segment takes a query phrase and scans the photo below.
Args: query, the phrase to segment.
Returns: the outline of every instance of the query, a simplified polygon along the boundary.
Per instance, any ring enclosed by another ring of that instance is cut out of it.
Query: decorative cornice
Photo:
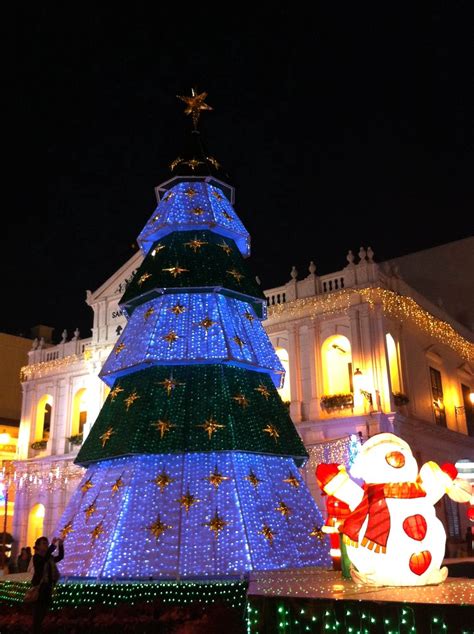
[[[385,315],[402,323],[410,323],[429,336],[440,343],[450,347],[464,359],[470,362],[474,362],[474,344],[463,337],[449,323],[438,318],[421,307],[414,299],[380,287],[355,288],[345,289],[326,295],[309,297],[269,307],[267,324],[271,327],[281,323],[309,318],[313,320],[322,315],[338,314],[348,314],[349,309],[357,304],[366,303],[371,306],[380,305]]]

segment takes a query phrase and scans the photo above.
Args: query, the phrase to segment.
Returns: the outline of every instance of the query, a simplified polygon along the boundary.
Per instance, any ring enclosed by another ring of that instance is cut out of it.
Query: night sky
[[[26,334],[38,322],[56,327],[56,335],[79,326],[83,337],[88,337],[93,315],[85,303],[85,289],[94,290],[133,254],[135,238],[155,208],[154,186],[169,177],[168,165],[180,152],[184,133],[192,125],[176,95],[189,93],[192,86],[208,92],[214,111],[203,115],[201,127],[210,153],[223,164],[236,188],[236,210],[252,235],[252,264],[265,289],[286,282],[293,263],[304,277],[311,259],[321,275],[344,267],[347,250],[371,245],[378,261],[472,235],[474,200],[474,42],[470,2],[430,3],[375,3],[368,8],[358,3],[316,3],[312,9],[260,7],[254,2],[252,11],[229,13],[234,4],[212,12],[195,2],[189,10],[181,2],[173,9],[159,2],[155,15],[133,9],[86,7],[58,9],[24,7],[5,24],[9,37],[4,78],[4,185],[2,247],[3,295],[0,331]]]

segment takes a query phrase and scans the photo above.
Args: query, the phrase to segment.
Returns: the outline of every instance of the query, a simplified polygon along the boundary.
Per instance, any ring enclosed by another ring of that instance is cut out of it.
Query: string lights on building
[[[423,308],[413,299],[384,288],[350,288],[336,291],[326,295],[321,295],[298,299],[290,302],[274,305],[268,307],[268,318],[274,321],[305,318],[314,319],[323,314],[334,314],[338,313],[347,314],[350,307],[360,305],[360,298],[372,306],[381,305],[385,315],[404,323],[410,323],[418,327],[421,331],[443,344],[449,346],[463,358],[472,362],[474,358],[474,344],[463,337],[447,322],[436,317]]]

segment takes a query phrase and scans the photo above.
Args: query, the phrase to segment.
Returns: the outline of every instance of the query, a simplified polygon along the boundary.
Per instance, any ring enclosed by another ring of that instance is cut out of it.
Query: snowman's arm
[[[350,479],[344,465],[327,464],[323,463],[316,468],[316,476],[321,489],[327,494],[335,497],[339,500],[346,503],[349,507],[351,511],[358,506],[362,499],[365,491],[360,486]]]
[[[453,465],[448,464],[440,466],[433,461],[429,461],[422,466],[419,474],[422,486],[427,495],[427,499],[434,504],[446,494],[455,501],[461,503],[469,502],[471,494],[471,488],[469,483],[457,477],[457,471]]]

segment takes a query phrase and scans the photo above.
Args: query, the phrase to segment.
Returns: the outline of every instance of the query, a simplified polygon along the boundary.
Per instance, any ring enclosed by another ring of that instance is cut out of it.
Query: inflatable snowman
[[[351,564],[351,576],[357,583],[380,586],[406,586],[438,584],[446,579],[448,571],[441,566],[445,551],[446,536],[443,525],[436,516],[434,505],[445,493],[456,502],[469,502],[472,498],[471,485],[457,477],[457,471],[453,465],[447,464],[440,467],[434,462],[424,463],[418,474],[418,466],[409,446],[404,440],[390,433],[382,433],[372,437],[363,445],[351,469],[351,475],[365,481],[363,488],[351,479],[343,466],[334,464],[320,464],[315,474],[323,491],[348,504],[351,512],[345,519],[341,530]]]

